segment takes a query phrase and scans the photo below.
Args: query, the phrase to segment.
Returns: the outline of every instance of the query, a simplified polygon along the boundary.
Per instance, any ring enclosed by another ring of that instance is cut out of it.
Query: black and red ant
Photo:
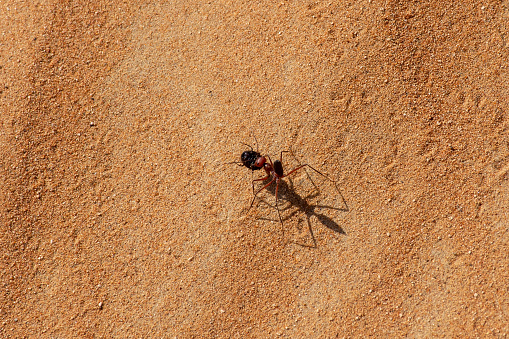
[[[283,226],[283,219],[282,219],[278,204],[278,192],[281,179],[286,177],[299,170],[305,167],[309,167],[312,170],[328,180],[336,186],[336,182],[324,174],[308,164],[302,164],[292,170],[285,175],[282,162],[283,153],[294,153],[290,151],[282,151],[280,154],[280,159],[273,162],[269,156],[262,156],[258,151],[254,151],[251,145],[243,144],[251,148],[249,151],[244,151],[241,155],[241,162],[234,162],[240,166],[245,166],[253,171],[257,170],[264,169],[267,175],[263,178],[253,180],[252,183],[254,196],[249,208],[250,210],[258,194],[264,189],[271,185],[275,180],[276,184],[275,195],[276,203],[276,207],[281,225]],[[254,183],[257,181],[265,181],[272,177],[272,179],[266,184],[255,192],[254,187]]]

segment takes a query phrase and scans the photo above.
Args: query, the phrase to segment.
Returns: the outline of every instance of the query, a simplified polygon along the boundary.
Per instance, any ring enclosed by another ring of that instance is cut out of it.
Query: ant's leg
[[[282,159],[283,153],[292,153],[293,156],[293,152],[290,150],[284,150],[282,151],[281,151],[280,155],[280,159],[281,163],[283,162]]]
[[[257,181],[264,181],[268,179],[269,179],[270,175],[268,173],[267,176],[263,178],[259,179],[256,179],[252,180],[252,186],[253,194],[255,195],[254,183]]]
[[[250,206],[248,210],[249,212],[249,210],[252,206],[258,193],[262,190],[269,186],[276,178],[275,175],[272,180],[267,184],[261,188],[255,193],[252,201]],[[260,180],[259,178],[258,180]]]
[[[311,165],[307,164],[303,164],[294,169],[285,175],[284,176],[284,177],[288,176],[298,170],[302,168],[307,166],[308,167],[314,171],[328,180],[334,183],[335,183],[335,181],[313,167]]]
[[[284,176],[287,176],[300,169],[307,166],[308,167],[325,178],[331,181],[332,182],[336,182],[330,178],[326,175],[316,169],[310,165],[308,164],[302,164],[304,165],[299,165],[299,166],[288,173]],[[280,160],[282,163],[282,157],[283,153],[288,152],[286,153],[291,153],[296,160],[298,161],[298,160],[293,153],[294,152],[290,149],[291,150],[285,150],[281,152]]]
[[[304,164],[294,169],[284,176],[285,177],[302,168],[307,166],[308,167],[331,182],[335,187],[341,198],[345,207],[344,211],[349,211],[349,208],[347,203],[341,191],[338,186],[337,182],[308,164]]]
[[[310,165],[309,164],[306,164],[302,166],[306,166],[308,167],[325,178],[334,183],[336,182],[336,181],[332,179],[323,173],[319,171]]]
[[[284,235],[284,230],[283,219],[282,219],[278,205],[278,193],[279,183],[280,179],[276,177],[277,178],[276,182],[275,199],[276,200],[275,203],[278,214],[282,229],[283,237]]]
[[[297,171],[302,168],[307,166],[308,167],[322,176],[328,180],[333,183],[334,186],[336,186],[336,189],[339,191],[338,187],[337,189],[337,184],[336,182],[325,175],[311,166],[307,164],[303,164],[292,170],[283,177],[286,177]],[[306,172],[306,174],[313,185],[318,192],[319,190],[317,186],[309,174],[309,173]]]
[[[282,177],[290,176],[289,175],[306,166],[308,166],[309,167],[323,176],[327,178],[327,177],[320,172],[315,169],[309,165],[307,164],[303,164],[305,165],[300,165],[296,168],[291,171]],[[291,150],[283,150],[285,151],[281,151],[280,158],[281,163],[282,163],[282,159],[283,153],[291,153],[295,159],[299,162]]]
[[[304,165],[299,166],[291,171],[282,177],[286,177],[290,175],[300,169],[306,166],[310,166],[306,164]]]

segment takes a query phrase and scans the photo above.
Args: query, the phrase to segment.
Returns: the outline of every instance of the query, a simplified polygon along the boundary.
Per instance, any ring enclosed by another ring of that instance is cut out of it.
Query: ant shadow
[[[311,248],[317,248],[317,242],[313,230],[311,222],[311,217],[315,217],[322,225],[339,234],[346,235],[346,233],[341,226],[329,217],[321,213],[317,212],[317,209],[327,209],[348,212],[349,208],[344,197],[338,187],[336,182],[332,182],[342,202],[343,207],[339,207],[308,203],[308,201],[317,197],[322,194],[317,186],[307,171],[306,172],[307,176],[314,188],[315,192],[303,197],[296,192],[292,178],[288,178],[289,184],[282,179],[279,184],[278,199],[287,201],[290,204],[286,206],[280,211],[285,211],[289,209],[293,206],[297,208],[297,209],[283,219],[286,220],[291,218],[298,213],[305,213],[308,228],[313,244],[314,245],[303,244],[298,242],[294,242],[301,246]],[[273,184],[266,188],[273,195],[275,195],[276,186],[274,182]],[[271,204],[263,199],[259,198],[260,201],[273,208],[277,207]],[[261,217],[260,220],[272,220],[272,219]],[[269,183],[270,178],[264,182]]]

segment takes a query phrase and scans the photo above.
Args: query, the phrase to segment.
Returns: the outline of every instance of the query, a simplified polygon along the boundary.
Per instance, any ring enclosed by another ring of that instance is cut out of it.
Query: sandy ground
[[[139,1],[6,1],[0,5],[1,208],[0,261],[0,338],[112,338],[217,338],[452,337],[506,337],[509,333],[509,75],[509,1],[283,1]],[[337,187],[310,170],[296,172],[280,184],[281,226],[275,206],[275,186],[262,191],[249,211],[252,195],[251,180],[264,174],[233,164],[248,147],[243,142],[276,160],[282,150],[294,150],[282,160],[287,171],[306,162],[337,181]]]

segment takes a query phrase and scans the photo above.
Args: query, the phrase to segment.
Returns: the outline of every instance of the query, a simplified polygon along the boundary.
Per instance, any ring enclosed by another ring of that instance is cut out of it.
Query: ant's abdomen
[[[284,173],[283,168],[281,161],[277,160],[275,160],[273,164],[274,168],[274,172],[275,172],[277,176],[282,177],[283,177]]]

